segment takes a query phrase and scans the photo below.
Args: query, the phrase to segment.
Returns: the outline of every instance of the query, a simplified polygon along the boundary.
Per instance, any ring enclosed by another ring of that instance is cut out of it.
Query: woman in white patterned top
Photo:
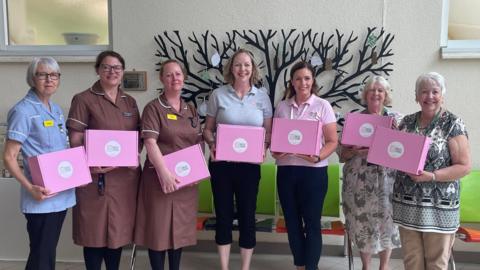
[[[447,269],[448,262],[455,237],[455,233],[459,226],[459,208],[460,186],[459,179],[469,173],[471,166],[471,162],[467,132],[463,121],[458,117],[442,107],[446,90],[443,76],[434,72],[430,72],[419,77],[416,82],[416,102],[421,106],[421,111],[405,116],[399,126],[400,130],[429,137],[432,141],[427,154],[424,170],[420,175],[415,175],[398,172],[394,186],[393,208],[394,220],[400,227],[400,233],[404,258],[405,269]]]

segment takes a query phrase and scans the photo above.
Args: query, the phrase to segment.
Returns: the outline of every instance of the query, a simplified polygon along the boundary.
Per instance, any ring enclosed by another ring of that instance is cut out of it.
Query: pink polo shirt
[[[324,125],[332,123],[336,123],[336,118],[332,108],[329,102],[313,94],[312,94],[307,101],[299,105],[295,101],[294,97],[287,100],[284,100],[279,103],[276,108],[274,117],[279,118],[299,119],[306,120],[319,120]],[[311,163],[299,157],[290,154],[276,160],[276,165],[281,166],[292,165],[297,166],[320,167],[328,166],[328,160],[322,160],[317,163]]]

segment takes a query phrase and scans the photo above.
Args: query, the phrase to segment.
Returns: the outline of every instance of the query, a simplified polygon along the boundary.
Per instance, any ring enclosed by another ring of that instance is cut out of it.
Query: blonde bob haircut
[[[383,103],[384,106],[388,106],[391,105],[392,101],[390,96],[391,88],[390,84],[389,83],[384,77],[380,76],[373,76],[367,80],[362,90],[361,97],[361,102],[364,106],[365,105],[367,104],[366,100],[367,92],[371,90],[370,88],[376,83],[378,83],[384,88],[385,92],[385,99]]]
[[[252,73],[250,77],[250,85],[257,85],[260,80],[259,70],[257,65],[254,60],[253,54],[249,51],[245,49],[239,49],[231,56],[227,63],[224,67],[223,71],[224,81],[229,84],[233,85],[235,81],[234,74],[233,76],[232,70],[233,64],[235,59],[238,55],[243,53],[248,55],[251,61],[252,67]]]

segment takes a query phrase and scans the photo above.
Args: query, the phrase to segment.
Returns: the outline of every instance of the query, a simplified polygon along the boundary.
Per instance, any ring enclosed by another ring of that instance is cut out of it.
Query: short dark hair
[[[95,65],[95,70],[99,71],[98,70],[98,69],[105,58],[109,56],[112,57],[117,58],[120,62],[122,64],[122,68],[125,69],[125,61],[123,57],[118,53],[114,51],[108,50],[106,51],[104,51],[97,55]]]

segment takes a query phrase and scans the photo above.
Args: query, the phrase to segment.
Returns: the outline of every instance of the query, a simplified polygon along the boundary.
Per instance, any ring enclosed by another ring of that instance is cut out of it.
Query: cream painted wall
[[[424,0],[420,1],[367,0],[361,1],[339,0],[307,0],[294,2],[285,0],[275,1],[271,0],[217,1],[213,0],[193,1],[180,0],[172,1],[145,0],[140,1],[112,1],[113,33],[113,47],[127,59],[127,69],[148,70],[149,91],[134,94],[141,108],[156,95],[155,89],[160,86],[157,78],[154,35],[163,31],[180,30],[185,32],[210,30],[218,34],[233,29],[277,29],[287,28],[310,29],[332,33],[336,27],[341,31],[358,33],[370,26],[385,27],[388,32],[395,34],[393,45],[395,56],[393,56],[394,70],[390,79],[393,87],[394,109],[404,113],[412,113],[420,108],[414,101],[414,82],[419,74],[433,70],[443,73],[447,80],[446,106],[465,120],[469,131],[474,167],[480,168],[480,121],[476,120],[479,95],[477,90],[480,85],[480,60],[441,60],[439,49],[440,41],[441,1]],[[0,79],[2,83],[0,105],[0,122],[5,121],[8,109],[25,94],[27,88],[24,78],[26,63],[4,63],[0,62]],[[53,98],[67,110],[73,94],[90,86],[95,79],[92,63],[61,63],[62,71],[62,80],[60,90]],[[19,217],[17,227],[10,225],[11,231],[1,230],[0,235],[0,254],[24,254],[26,244],[23,240],[18,242],[18,246],[5,248],[3,243],[11,243],[11,235],[18,235],[18,239],[25,239],[24,221]],[[70,223],[66,223],[60,249],[65,250],[73,250],[69,235]],[[17,201],[10,203],[1,203],[0,214],[18,211]],[[68,258],[79,259],[78,251],[61,256]],[[460,243],[456,248],[479,251],[478,247],[472,246],[463,247]],[[2,217],[0,227],[4,229]]]

